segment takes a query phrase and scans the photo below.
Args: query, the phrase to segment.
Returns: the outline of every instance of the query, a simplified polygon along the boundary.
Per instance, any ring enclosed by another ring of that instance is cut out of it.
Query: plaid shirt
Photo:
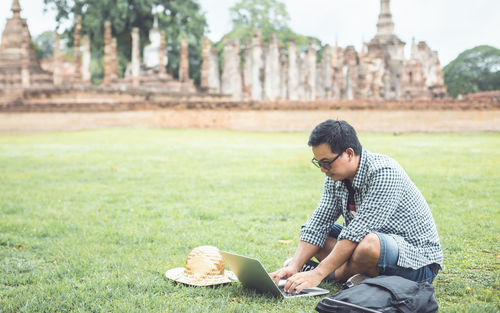
[[[338,238],[359,242],[369,233],[378,232],[390,235],[396,240],[399,250],[399,256],[397,264],[402,267],[417,269],[428,264],[437,263],[442,267],[443,255],[434,221],[428,205],[423,196],[401,166],[390,157],[363,150],[361,156],[359,166],[352,185],[355,191],[356,214],[352,216],[347,209],[348,191],[343,181],[335,181],[327,176],[325,180],[323,194],[318,206],[307,223],[302,226],[300,240],[305,241],[320,247],[324,245],[331,227],[341,214],[344,218],[344,227]]]

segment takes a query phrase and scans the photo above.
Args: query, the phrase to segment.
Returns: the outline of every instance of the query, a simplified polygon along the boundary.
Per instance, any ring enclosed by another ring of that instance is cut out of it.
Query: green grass
[[[308,133],[256,133],[198,130],[143,130],[120,129],[110,130],[11,136],[0,136],[0,312],[108,311],[169,312],[311,312],[319,298],[284,301],[254,294],[237,284],[213,288],[196,288],[175,284],[163,277],[167,269],[183,266],[187,255],[196,246],[209,245],[259,258],[268,270],[275,270],[293,253],[298,240],[298,230],[315,208],[322,191],[323,176],[309,161],[312,154],[307,144]],[[400,136],[363,133],[359,135],[365,148],[390,155],[404,167],[428,200],[437,225],[445,255],[445,268],[434,283],[441,312],[498,312],[500,308],[500,258],[500,135],[496,133],[461,134],[404,134]],[[337,292],[339,285],[322,283],[323,287]],[[278,240],[293,240],[288,245]]]

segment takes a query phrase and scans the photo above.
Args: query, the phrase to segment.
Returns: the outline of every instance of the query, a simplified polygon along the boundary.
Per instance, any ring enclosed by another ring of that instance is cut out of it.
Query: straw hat
[[[228,283],[237,280],[233,273],[225,270],[224,260],[216,247],[210,246],[200,246],[191,251],[187,258],[185,268],[175,268],[167,271],[165,275],[166,277],[175,281],[190,285],[199,286],[207,286]]]

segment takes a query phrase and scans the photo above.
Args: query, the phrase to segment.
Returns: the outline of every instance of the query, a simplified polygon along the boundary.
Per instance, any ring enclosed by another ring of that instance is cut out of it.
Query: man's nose
[[[323,173],[327,173],[329,171],[326,169],[322,166],[321,165],[320,169]]]

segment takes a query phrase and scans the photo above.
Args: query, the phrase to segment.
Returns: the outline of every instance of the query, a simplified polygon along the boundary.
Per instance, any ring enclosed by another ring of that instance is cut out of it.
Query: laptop
[[[277,286],[267,272],[261,263],[256,259],[251,258],[223,251],[220,251],[225,261],[241,283],[246,287],[255,290],[260,293],[264,293],[283,298],[306,297],[324,295],[329,293],[329,291],[325,289],[317,287],[303,289],[299,294],[296,294],[294,290],[291,294],[284,291],[284,286],[287,280],[281,280]]]

